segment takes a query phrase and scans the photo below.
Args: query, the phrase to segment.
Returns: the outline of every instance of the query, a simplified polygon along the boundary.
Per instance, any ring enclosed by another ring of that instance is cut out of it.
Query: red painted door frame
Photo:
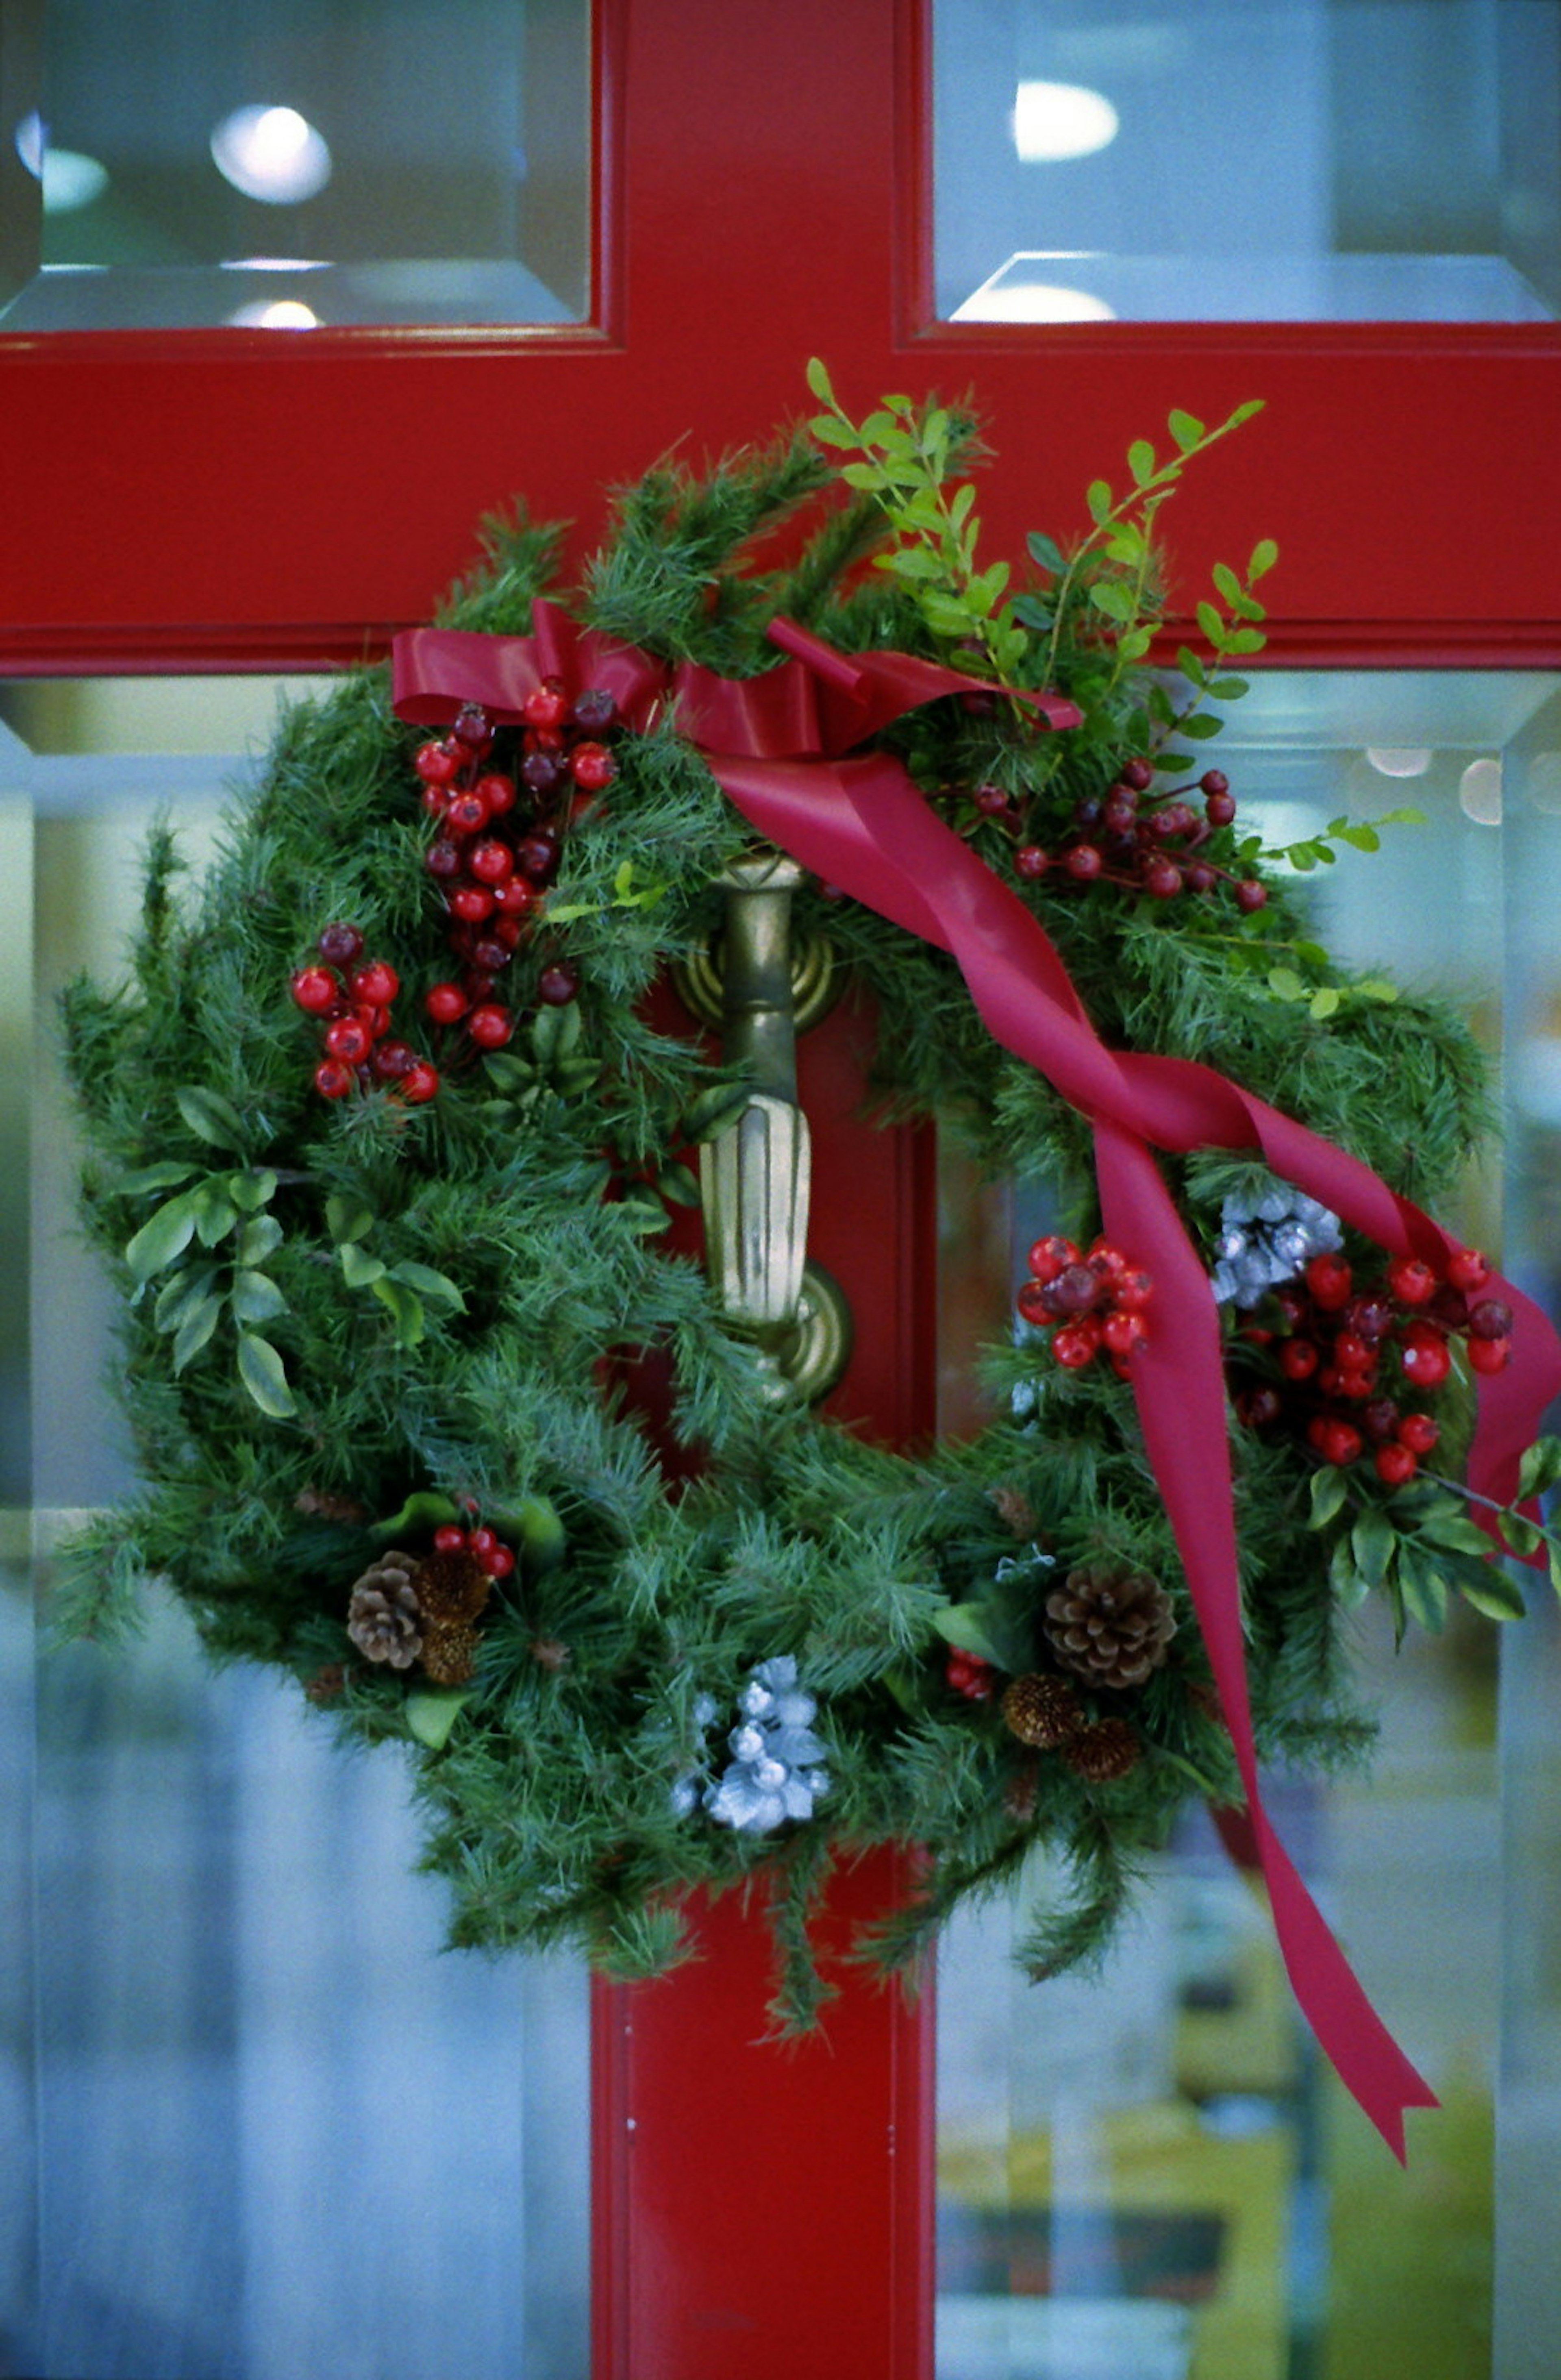
[[[820,352],[855,405],[890,385],[974,389],[999,458],[982,498],[993,551],[1017,551],[1025,528],[1076,523],[1083,486],[1178,404],[1213,418],[1251,394],[1269,400],[1263,421],[1208,460],[1176,527],[1185,587],[1263,532],[1279,539],[1272,661],[1492,666],[1561,662],[1561,502],[1549,459],[1561,404],[1561,333],[1549,326],[938,326],[930,322],[925,0],[598,0],[597,125],[602,171],[595,320],[580,331],[0,334],[0,671],[302,669],[377,653],[468,557],[475,518],[516,491],[588,540],[601,517],[598,491],[678,442],[712,451],[805,409],[803,361]],[[759,2048],[762,1937],[725,1904],[710,1918],[720,1953],[666,1985],[600,1997],[597,2037],[598,2369],[602,2380],[701,2380],[739,2362],[759,2380],[797,2369],[825,2380],[924,2380],[930,2370],[930,2023],[894,2000],[849,1990],[825,2046],[793,2054]],[[818,1227],[866,1325],[853,1408],[883,1430],[912,1433],[931,1420],[916,1257],[931,1245],[925,1152],[885,1143],[869,1192],[858,1149],[822,1202]],[[883,1874],[848,1881],[844,1899],[872,1906]],[[843,1045],[837,1037],[809,1064],[827,1076]]]

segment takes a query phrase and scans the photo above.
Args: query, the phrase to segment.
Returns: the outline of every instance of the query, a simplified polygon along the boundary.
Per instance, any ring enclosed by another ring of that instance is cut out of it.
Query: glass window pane
[[[1551,320],[1561,303],[1561,15],[1550,0],[1247,0],[1187,6],[1184,0],[934,0],[936,311],[940,319],[1030,322],[1080,320]]]
[[[1372,1771],[1332,1782],[1275,1777],[1268,1796],[1276,1822],[1386,2020],[1444,2101],[1441,2114],[1412,2117],[1404,2181],[1300,2023],[1264,1908],[1200,1814],[1156,1864],[1136,1919],[1101,1974],[1031,1985],[1009,1962],[1016,1913],[998,1900],[950,1930],[939,1966],[938,2380],[1355,2380],[1388,2371],[1446,2380],[1561,2369],[1550,2215],[1561,2179],[1561,1623],[1542,1577],[1528,1620],[1502,1632],[1465,1612],[1440,1638],[1413,1628],[1396,1655],[1388,1616],[1369,1605],[1360,1619],[1359,1660],[1383,1730]],[[1384,830],[1382,847],[1298,881],[1323,937],[1346,961],[1449,996],[1501,1060],[1509,1129],[1505,1162],[1467,1179],[1445,1220],[1476,1245],[1501,1245],[1507,1269],[1556,1311],[1561,1286],[1561,960],[1551,892],[1561,865],[1561,678],[1532,674],[1270,674],[1232,711],[1219,753],[1250,828],[1273,844],[1410,803],[1429,822]],[[951,1219],[944,1255],[952,1340],[970,1338],[974,1266]],[[1011,1196],[1002,1300],[1046,1212],[1042,1191],[1018,1186]],[[963,1213],[964,1187],[951,1174],[947,1217]],[[977,1243],[991,1246],[990,1213],[975,1218]]]
[[[15,51],[0,64],[0,302],[8,329],[236,323],[278,329],[358,323],[555,323],[583,321],[590,309],[589,0],[257,0],[243,9],[190,8],[173,0],[21,0]]]
[[[47,1621],[50,1546],[71,1511],[125,1494],[133,1475],[120,1420],[103,1388],[112,1309],[95,1261],[73,1232],[73,1130],[55,1057],[54,992],[78,967],[111,976],[139,901],[139,852],[155,811],[170,810],[193,866],[209,854],[224,790],[266,741],[277,688],[267,680],[71,682],[0,688],[0,2366],[50,2380],[289,2380],[326,2371],[351,2380],[422,2380],[450,2371],[479,2380],[584,2380],[588,2369],[588,2027],[586,1974],[576,1961],[442,1955],[444,1888],[413,1871],[419,1834],[393,1751],[346,1759],[294,1688],[245,1667],[212,1677],[183,1609],[154,1595],[145,1633],[129,1645],[34,1652],[33,1596]]]

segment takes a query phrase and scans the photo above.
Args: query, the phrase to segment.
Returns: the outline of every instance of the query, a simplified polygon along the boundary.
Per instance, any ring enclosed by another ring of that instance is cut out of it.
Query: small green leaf
[[[465,1296],[456,1283],[442,1272],[414,1260],[401,1260],[392,1269],[390,1278],[404,1283],[424,1298],[447,1305],[458,1311],[466,1311]]]
[[[1434,1510],[1423,1516],[1418,1524],[1418,1534],[1434,1544],[1450,1550],[1482,1559],[1488,1558],[1493,1550],[1493,1541],[1482,1528],[1449,1502],[1446,1506]]]
[[[739,1121],[749,1101],[749,1093],[744,1089],[718,1085],[706,1091],[691,1105],[684,1121],[684,1131],[688,1138],[697,1143],[708,1142]]]
[[[1422,1627],[1432,1633],[1440,1633],[1446,1621],[1450,1591],[1445,1575],[1424,1552],[1405,1541],[1398,1548],[1398,1579],[1405,1608]]]
[[[1325,1022],[1337,1013],[1340,1005],[1341,994],[1335,987],[1322,987],[1313,993],[1309,1005],[1309,1014],[1313,1022]]]
[[[1498,1524],[1507,1542],[1514,1553],[1525,1559],[1536,1551],[1543,1540],[1539,1528],[1514,1511],[1503,1510],[1498,1516]]]
[[[126,1246],[125,1258],[134,1275],[139,1281],[147,1281],[185,1250],[195,1232],[199,1192],[186,1192],[159,1207]]]
[[[421,1301],[413,1290],[387,1276],[371,1281],[371,1292],[386,1307],[393,1319],[398,1342],[408,1351],[421,1342],[425,1330],[425,1311]]]
[[[1265,400],[1258,397],[1244,402],[1237,407],[1221,427],[1222,431],[1229,431],[1240,427],[1265,408]]]
[[[242,1213],[254,1214],[270,1203],[277,1189],[277,1175],[267,1168],[232,1173],[227,1177],[226,1187],[231,1201]]]
[[[1400,990],[1396,984],[1385,978],[1363,978],[1352,987],[1358,997],[1383,1003],[1388,1003],[1398,1001]]]
[[[397,1537],[456,1523],[461,1515],[453,1499],[438,1491],[417,1490],[410,1494],[395,1514],[372,1525],[372,1535],[392,1543]]]
[[[1184,717],[1180,722],[1180,733],[1196,741],[1204,741],[1214,738],[1223,732],[1225,722],[1218,716],[1204,712],[1193,712]]]
[[[809,432],[818,443],[840,449],[853,448],[857,443],[853,430],[829,416],[817,416],[810,419],[808,424]]]
[[[356,1290],[373,1286],[384,1278],[387,1268],[384,1262],[355,1243],[343,1243],[338,1251],[346,1287]]]
[[[1041,532],[1031,532],[1026,541],[1028,552],[1036,565],[1052,576],[1059,576],[1065,572],[1066,566],[1064,556],[1055,540]]]
[[[262,1264],[282,1242],[284,1235],[282,1226],[273,1216],[260,1215],[243,1226],[236,1243],[236,1257],[240,1264],[252,1267]]]
[[[1523,1455],[1519,1470],[1519,1500],[1524,1502],[1545,1492],[1561,1479],[1561,1437],[1543,1436],[1534,1440]]]
[[[1204,423],[1186,410],[1173,407],[1168,418],[1168,427],[1174,441],[1183,454],[1189,453],[1203,439],[1205,430]]]
[[[1108,617],[1124,624],[1131,619],[1133,608],[1130,590],[1118,580],[1095,580],[1087,589],[1088,601]]]
[[[1201,631],[1210,644],[1217,650],[1222,650],[1227,641],[1228,633],[1225,622],[1214,605],[1205,600],[1200,600],[1195,608],[1195,615]]]
[[[1104,479],[1097,479],[1090,483],[1086,491],[1086,504],[1093,519],[1097,525],[1105,522],[1112,508],[1112,492],[1109,485]]]
[[[1372,1586],[1356,1568],[1349,1536],[1340,1536],[1333,1548],[1329,1562],[1330,1585],[1337,1600],[1347,1609],[1357,1608],[1368,1598]]]
[[[1141,486],[1154,476],[1156,466],[1155,449],[1151,442],[1143,439],[1132,442],[1128,450],[1128,464],[1136,483]]]
[[[1380,837],[1372,824],[1362,823],[1344,826],[1338,832],[1339,839],[1355,848],[1370,853],[1378,851],[1381,847]]]
[[[431,1751],[439,1751],[445,1745],[462,1708],[470,1698],[470,1689],[430,1689],[416,1690],[407,1694],[404,1706],[408,1730],[415,1740]]]
[[[1296,871],[1301,873],[1310,873],[1316,868],[1320,855],[1316,847],[1310,842],[1302,842],[1287,847],[1282,855]]]
[[[490,1078],[500,1089],[514,1093],[529,1089],[538,1082],[537,1067],[526,1060],[504,1053],[489,1053],[485,1060],[485,1068]],[[347,1236],[333,1232],[334,1237]]]
[[[181,1087],[175,1090],[175,1101],[187,1125],[203,1140],[218,1148],[230,1148],[241,1146],[246,1129],[236,1110],[221,1096],[200,1087]]]
[[[1252,550],[1247,572],[1249,583],[1254,582],[1268,573],[1278,560],[1278,545],[1272,538],[1260,540]]]
[[[1301,1001],[1308,997],[1307,987],[1299,974],[1288,967],[1275,966],[1267,975],[1266,981],[1269,989],[1279,999],[1289,1002]],[[1338,1479],[1339,1474],[1336,1471],[1331,1473],[1319,1473],[1318,1477],[1332,1476]]]
[[[247,1330],[238,1333],[237,1369],[243,1386],[260,1409],[272,1418],[286,1418],[296,1414],[296,1404],[280,1354],[269,1342]]]
[[[1411,805],[1394,808],[1381,815],[1376,821],[1378,826],[1401,823],[1422,825],[1426,824],[1426,813]]]
[[[1240,654],[1255,653],[1264,648],[1267,640],[1263,630],[1252,626],[1230,628],[1223,637],[1224,649],[1230,653]]]
[[[1377,1587],[1384,1580],[1397,1543],[1396,1532],[1384,1513],[1375,1507],[1370,1507],[1356,1520],[1350,1534],[1350,1543],[1354,1562],[1370,1589]]]
[[[180,1374],[186,1366],[211,1341],[222,1313],[224,1301],[216,1295],[208,1295],[191,1308],[182,1318],[174,1340],[172,1354],[172,1368],[175,1375]]]
[[[212,1291],[218,1278],[217,1267],[209,1265],[184,1269],[175,1274],[165,1282],[157,1298],[153,1310],[154,1327],[162,1333],[177,1330],[189,1311]]]
[[[1348,1485],[1342,1469],[1333,1465],[1325,1465],[1313,1474],[1310,1489],[1311,1510],[1308,1526],[1313,1529],[1323,1529],[1338,1515],[1349,1500]]]
[[[1226,564],[1217,561],[1213,566],[1211,576],[1217,590],[1228,608],[1236,608],[1242,601],[1243,590],[1236,573]]]
[[[233,1311],[237,1321],[248,1324],[266,1322],[287,1310],[287,1303],[278,1284],[263,1272],[251,1269],[241,1269],[236,1273],[232,1295]]]
[[[238,1222],[238,1214],[226,1194],[225,1185],[214,1176],[191,1194],[194,1201],[196,1229],[202,1245],[208,1247],[215,1246]]]
[[[1561,1549],[1557,1548],[1554,1543],[1547,1541],[1548,1567],[1550,1579],[1553,1588],[1561,1595]]]
[[[656,1187],[662,1197],[677,1204],[692,1207],[699,1204],[701,1195],[699,1182],[687,1166],[675,1161],[663,1166],[656,1175]]]
[[[816,399],[833,407],[837,407],[837,401],[827,368],[821,358],[813,357],[808,359],[805,369],[806,385]]]
[[[120,1195],[138,1195],[158,1189],[174,1187],[187,1181],[195,1169],[190,1164],[173,1161],[164,1161],[122,1175],[112,1186]]]
[[[1238,675],[1222,675],[1209,679],[1206,690],[1211,698],[1223,701],[1239,700],[1250,692],[1250,681]]]
[[[1527,1606],[1521,1590],[1494,1560],[1482,1565],[1459,1563],[1455,1571],[1456,1582],[1463,1597],[1486,1617],[1500,1621],[1525,1618]]]
[[[325,1209],[327,1227],[333,1240],[339,1245],[356,1242],[362,1239],[371,1228],[375,1220],[374,1210],[361,1198],[353,1194],[338,1193],[327,1197]]]
[[[1177,657],[1178,666],[1181,673],[1196,688],[1206,691],[1208,681],[1208,674],[1201,656],[1191,647],[1183,645],[1179,648]],[[1168,724],[1175,723],[1174,710],[1167,721]]]
[[[841,476],[846,484],[860,491],[875,492],[889,484],[881,467],[875,464],[865,462],[853,462],[841,466]]]

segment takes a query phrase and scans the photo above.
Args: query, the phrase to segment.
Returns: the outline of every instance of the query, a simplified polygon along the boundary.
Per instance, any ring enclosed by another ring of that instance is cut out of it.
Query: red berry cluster
[[[945,1674],[949,1686],[971,1701],[980,1703],[991,1700],[996,1691],[998,1673],[992,1664],[976,1655],[959,1647],[951,1647],[948,1655]]]
[[[1283,1422],[1301,1434],[1323,1461],[1344,1467],[1357,1461],[1370,1445],[1377,1475],[1391,1488],[1406,1484],[1439,1439],[1438,1425],[1429,1412],[1406,1406],[1382,1387],[1382,1365],[1395,1353],[1408,1390],[1434,1390],[1451,1370],[1450,1339],[1460,1335],[1470,1368],[1482,1375],[1498,1374],[1510,1360],[1511,1309],[1502,1299],[1479,1295],[1491,1278],[1488,1261],[1475,1249],[1459,1249],[1449,1257],[1443,1279],[1418,1257],[1394,1259],[1381,1282],[1358,1288],[1350,1266],[1340,1254],[1317,1255],[1298,1281],[1281,1284],[1272,1294],[1285,1327],[1277,1332],[1253,1321],[1242,1327],[1243,1342],[1270,1351],[1277,1376],[1238,1392],[1235,1407],[1241,1421],[1259,1429]]]
[[[390,1008],[401,987],[396,970],[385,961],[376,959],[358,965],[364,947],[362,933],[351,924],[338,922],[326,927],[317,941],[321,963],[297,968],[291,978],[292,998],[306,1014],[327,1020],[323,1038],[324,1055],[314,1072],[314,1086],[326,1099],[340,1099],[356,1087],[392,1086],[401,1099],[418,1104],[432,1098],[440,1086],[437,1070],[405,1041],[390,1035]]]
[[[1204,894],[1228,884],[1241,911],[1253,914],[1266,905],[1267,890],[1257,878],[1240,878],[1207,856],[1203,848],[1216,831],[1231,825],[1237,807],[1224,772],[1211,768],[1196,783],[1168,790],[1152,801],[1145,801],[1156,774],[1148,759],[1129,759],[1103,795],[1081,798],[1074,809],[1075,837],[1053,853],[1033,840],[1018,841],[1013,862],[1017,875],[1033,882],[1055,871],[1082,886],[1104,881],[1168,901],[1185,891]],[[1010,817],[1018,835],[1018,818],[1000,787],[978,787],[974,797],[979,810],[993,818]],[[1196,792],[1204,795],[1201,815],[1184,796]]]
[[[605,689],[589,687],[572,698],[561,680],[550,677],[526,698],[518,766],[514,776],[488,765],[495,733],[480,706],[466,706],[446,737],[422,745],[414,759],[425,808],[439,828],[424,864],[440,884],[451,919],[450,946],[463,965],[460,979],[438,983],[424,998],[428,1015],[442,1027],[460,1025],[480,1050],[502,1048],[515,1029],[512,1011],[494,997],[497,979],[534,925],[547,887],[557,871],[563,836],[619,773],[615,754],[599,739],[618,723],[615,698]],[[578,985],[571,968],[557,962],[541,969],[537,989],[543,1002],[562,1006],[574,999]]]
[[[1127,1378],[1133,1351],[1148,1334],[1144,1314],[1154,1292],[1150,1274],[1132,1267],[1126,1257],[1104,1238],[1096,1238],[1086,1252],[1063,1235],[1052,1234],[1036,1241],[1028,1251],[1029,1276],[1017,1293],[1018,1309],[1025,1320],[1038,1327],[1057,1324],[1049,1349],[1054,1359],[1066,1369],[1082,1369],[1104,1346],[1119,1376]]]
[[[495,1532],[484,1525],[466,1530],[456,1524],[445,1524],[436,1529],[433,1536],[434,1552],[445,1555],[467,1553],[476,1558],[482,1570],[491,1578],[503,1579],[514,1571],[515,1560],[513,1550],[500,1540]]]

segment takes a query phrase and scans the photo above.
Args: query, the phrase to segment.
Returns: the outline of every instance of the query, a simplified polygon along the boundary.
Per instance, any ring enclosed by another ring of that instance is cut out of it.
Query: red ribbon
[[[1178,1215],[1151,1149],[1255,1148],[1272,1169],[1395,1256],[1421,1255],[1440,1272],[1457,1243],[1360,1161],[1197,1062],[1107,1050],[1094,1030],[1054,947],[1032,912],[928,807],[899,760],[884,753],[846,757],[892,719],[938,695],[991,686],[898,652],[840,653],[788,621],[769,628],[789,662],[755,679],[732,682],[685,663],[671,674],[538,602],[537,637],[516,640],[425,629],[395,639],[395,708],[414,720],[447,720],[461,700],[481,701],[498,719],[517,719],[525,694],[550,674],[611,687],[629,723],[641,725],[665,693],[729,797],[756,829],[824,880],[956,959],[987,1029],[1092,1120],[1105,1230],[1154,1274],[1155,1328],[1136,1352],[1131,1378],[1142,1428],[1207,1647],[1247,1800],[1246,1820],[1269,1893],[1277,1934],[1298,2001],[1346,2085],[1402,2162],[1405,2108],[1437,2101],[1378,2018],[1274,1829],[1262,1803],[1245,1670],[1220,1328],[1207,1273]],[[1479,1380],[1479,1422],[1468,1468],[1470,1488],[1504,1504],[1517,1496],[1519,1462],[1561,1380],[1561,1344],[1539,1307],[1498,1275],[1491,1281],[1515,1312],[1514,1359],[1504,1373]],[[1077,709],[1052,695],[1023,697],[1055,728],[1078,722]]]

